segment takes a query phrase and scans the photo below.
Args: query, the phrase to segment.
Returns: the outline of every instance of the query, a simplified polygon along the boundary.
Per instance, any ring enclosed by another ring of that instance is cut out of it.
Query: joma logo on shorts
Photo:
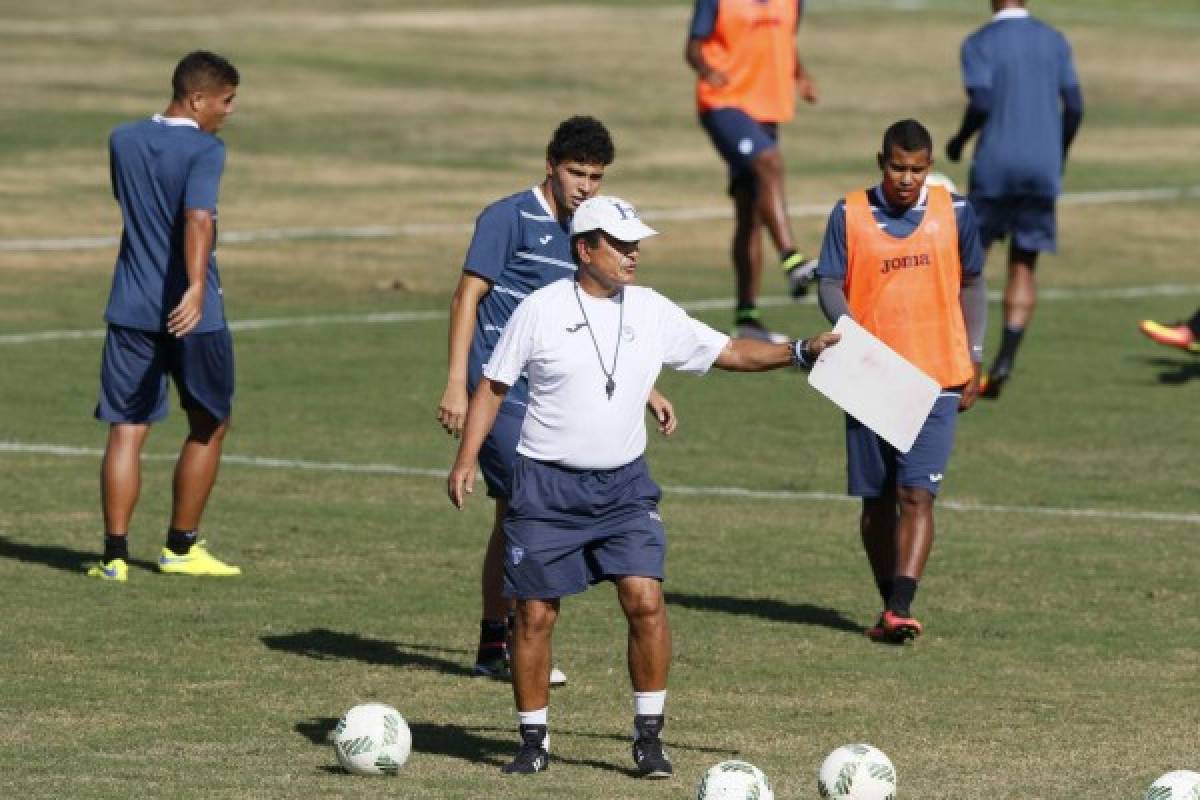
[[[929,254],[925,253],[915,255],[886,259],[882,261],[881,273],[885,274],[891,271],[930,265],[931,261]]]

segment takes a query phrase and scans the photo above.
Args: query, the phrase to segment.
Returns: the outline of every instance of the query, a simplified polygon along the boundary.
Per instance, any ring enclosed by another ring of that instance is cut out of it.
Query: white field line
[[[467,223],[415,223],[396,226],[296,227],[224,232],[220,234],[220,245],[228,245],[315,240],[342,240],[385,239],[470,233],[474,225]],[[1162,187],[1065,193],[1058,200],[1063,205],[1111,205],[1195,199],[1200,198],[1200,185],[1184,187]],[[120,237],[112,235],[78,237],[0,240],[0,252],[58,252],[114,248],[120,243]],[[726,206],[648,210],[642,216],[649,221],[675,221],[682,222],[732,219],[732,210]],[[808,205],[793,206],[788,213],[793,218],[822,218],[828,215],[832,205]]]
[[[449,312],[438,310],[355,314],[340,314],[269,318],[229,321],[229,328],[235,332],[297,327],[314,327],[332,325],[362,325],[410,323],[445,320]],[[1088,289],[1050,288],[1039,290],[1039,301],[1061,301],[1131,299],[1149,297],[1176,297],[1200,294],[1200,284],[1158,284],[1143,286]],[[0,346],[29,344],[53,341],[90,340],[103,338],[106,332],[103,328],[73,330],[51,330],[20,333],[0,334]],[[731,296],[683,302],[679,306],[692,313],[733,309],[734,301]],[[773,295],[758,298],[761,307],[781,307],[799,304],[813,305],[817,301],[811,296],[798,302],[786,296]],[[1000,291],[989,291],[989,300],[998,302],[1002,299]]]
[[[1073,518],[1183,523],[1200,525],[1200,513],[1168,512],[1137,510],[1001,505],[960,502],[943,498],[938,501],[938,507],[956,512],[1028,515]],[[446,469],[433,469],[384,464],[358,464],[224,454],[222,458],[223,463],[261,469],[278,469],[316,472],[406,476],[445,479]],[[840,494],[817,491],[763,490],[738,487],[692,486],[663,485],[663,490],[669,494],[704,497],[726,497],[754,500],[793,502],[813,501],[818,502],[857,503],[856,499]],[[59,445],[0,441],[0,452],[67,457],[100,458],[104,453],[100,449]],[[178,456],[173,454],[144,454],[143,458],[148,461],[173,462]]]

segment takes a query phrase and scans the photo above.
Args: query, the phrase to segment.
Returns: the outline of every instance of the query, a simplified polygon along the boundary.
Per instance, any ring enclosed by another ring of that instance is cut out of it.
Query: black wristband
[[[791,358],[793,366],[800,369],[809,369],[812,365],[811,357],[808,352],[808,339],[800,339],[792,342],[791,347]]]

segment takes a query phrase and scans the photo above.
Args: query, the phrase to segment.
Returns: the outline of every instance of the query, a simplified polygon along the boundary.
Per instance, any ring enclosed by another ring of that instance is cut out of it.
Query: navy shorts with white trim
[[[179,338],[167,333],[146,331],[109,324],[102,356],[100,393],[94,416],[99,420],[112,423],[146,424],[161,420],[167,415],[167,375],[174,380],[183,410],[201,409],[220,422],[231,416],[234,388],[234,357],[231,334],[227,328],[209,333],[195,333]]]
[[[715,147],[729,166],[729,191],[731,195],[740,182],[748,181],[753,188],[753,175],[750,163],[762,153],[778,147],[778,124],[758,122],[738,108],[719,108],[700,114],[700,123],[709,135]]]
[[[923,488],[937,496],[954,444],[960,394],[945,391],[936,400],[932,410],[908,453],[901,453],[853,417],[846,415],[846,432],[848,495],[874,499],[886,494],[895,487]]]
[[[982,247],[986,247],[1011,235],[1013,244],[1021,250],[1037,252],[1056,252],[1056,218],[1055,199],[1051,197],[1024,195],[1014,195],[1002,197],[985,197],[972,195],[969,199],[977,217]]]
[[[616,469],[600,470],[573,469],[517,456],[508,511],[503,523],[506,536],[504,595],[524,599],[552,599],[582,592],[593,584],[630,575],[664,580],[666,534],[657,508],[662,491],[649,475],[644,456]]]

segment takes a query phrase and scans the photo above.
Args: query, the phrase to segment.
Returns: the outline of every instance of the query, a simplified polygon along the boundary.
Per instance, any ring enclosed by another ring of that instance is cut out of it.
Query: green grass
[[[168,579],[151,572],[168,510],[171,458],[184,431],[177,411],[150,436],[128,586],[89,583],[79,573],[99,547],[98,458],[0,451],[0,677],[0,798],[686,798],[711,762],[737,756],[764,768],[782,800],[816,797],[815,770],[829,749],[856,740],[880,746],[897,764],[902,799],[1134,798],[1167,769],[1199,769],[1195,667],[1200,654],[1195,397],[1200,361],[1154,346],[1135,332],[1139,318],[1176,319],[1198,303],[1193,227],[1200,202],[1061,207],[1061,253],[1039,267],[1042,287],[1077,292],[1042,304],[1005,397],[964,416],[938,519],[938,541],[917,604],[929,631],[916,647],[878,648],[861,636],[878,604],[857,539],[857,506],[845,498],[841,416],[793,374],[661,377],[683,423],[671,441],[653,437],[648,454],[660,484],[826,494],[774,498],[666,493],[662,509],[672,539],[666,587],[675,640],[667,735],[678,777],[651,785],[628,777],[629,696],[624,664],[625,629],[608,586],[566,601],[555,653],[572,684],[552,697],[554,768],[531,781],[502,780],[497,770],[515,746],[509,688],[468,679],[478,615],[477,574],[491,509],[481,493],[454,513],[439,478],[225,464],[203,526],[214,550],[247,573],[227,582]],[[545,137],[564,114],[590,111],[610,123],[619,150],[605,187],[647,209],[724,208],[724,171],[694,120],[681,50],[689,3],[445,3],[420,26],[403,14],[431,6],[362,0],[347,4],[210,2],[203,8],[148,2],[0,3],[2,240],[116,234],[120,223],[107,186],[104,139],[115,122],[161,110],[169,70],[180,52],[203,45],[231,54],[244,73],[240,108],[223,134],[231,156],[222,194],[222,230],[470,222],[483,204],[538,180]],[[433,418],[444,380],[445,320],[377,325],[338,323],[237,333],[239,395],[228,455],[446,470],[454,449]],[[883,3],[814,2],[800,41],[824,98],[783,130],[792,204],[825,206],[874,178],[873,155],[883,126],[914,113],[943,141],[959,120],[958,41],[988,16],[976,0],[935,0],[904,14]],[[1068,191],[1199,185],[1194,2],[1069,1],[1044,9],[1072,37],[1089,107],[1066,177]],[[362,241],[324,240],[222,246],[220,259],[231,319],[445,309],[469,234],[458,232]],[[0,345],[0,441],[100,449],[106,432],[93,420],[99,339]],[[98,329],[114,253],[105,250],[0,253],[0,333]],[[728,221],[663,221],[646,250],[644,280],[681,301],[729,296]],[[367,780],[340,773],[326,737],[340,712],[369,699],[397,705],[414,731],[414,756],[396,779]],[[770,324],[800,336],[824,324],[812,304],[764,310]],[[1097,290],[1170,284],[1190,287],[1175,295],[1104,299]],[[296,16],[311,12],[350,18],[347,28],[320,29]],[[76,23],[75,31],[21,32],[16,21]],[[796,219],[801,240],[816,242],[825,220]],[[180,19],[181,30],[139,30],[146,20]],[[987,267],[993,289],[1003,282],[999,248]],[[993,305],[988,350],[994,350],[1000,308]],[[115,20],[117,29],[88,32],[87,21]],[[698,314],[724,328],[728,311]],[[356,14],[393,14],[374,26]],[[964,166],[938,164],[961,182]]]

